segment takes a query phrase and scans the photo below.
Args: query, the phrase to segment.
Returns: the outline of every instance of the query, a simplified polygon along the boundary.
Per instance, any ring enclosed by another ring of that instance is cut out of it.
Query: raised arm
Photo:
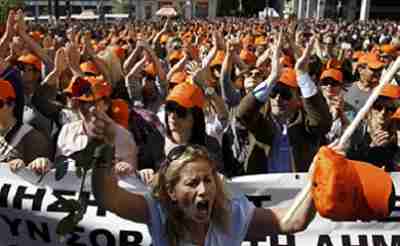
[[[113,175],[111,163],[107,164],[103,163],[99,163],[93,170],[92,179],[92,190],[98,205],[114,213],[123,218],[140,223],[148,223],[150,220],[148,206],[143,194],[139,193],[131,193],[119,187],[116,176]],[[107,114],[96,114],[96,118],[95,125],[99,128],[105,129],[101,132],[105,133],[104,139],[113,139],[115,135],[115,126],[110,118],[105,115]]]

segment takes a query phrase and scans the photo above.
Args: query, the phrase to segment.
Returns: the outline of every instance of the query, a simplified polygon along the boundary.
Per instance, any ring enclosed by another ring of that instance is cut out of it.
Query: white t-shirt
[[[82,119],[65,125],[62,128],[58,137],[57,144],[56,156],[62,155],[67,156],[72,154],[85,148],[88,142],[88,138],[89,138],[84,129]],[[127,162],[131,164],[135,167],[137,167],[137,147],[133,137],[129,131],[115,123],[116,130],[115,143],[115,159],[119,161],[123,161]]]

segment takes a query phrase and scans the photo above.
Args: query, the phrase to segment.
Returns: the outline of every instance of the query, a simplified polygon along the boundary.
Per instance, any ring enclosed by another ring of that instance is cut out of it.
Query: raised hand
[[[26,23],[25,23],[23,11],[20,9],[19,11],[18,9],[16,16],[15,15],[16,25],[16,30],[20,35],[22,34],[26,34],[27,30]]]
[[[311,53],[314,46],[315,39],[316,39],[314,35],[308,43],[304,51],[302,56],[297,60],[295,67],[296,72],[299,74],[304,74],[308,72],[308,66]]]
[[[8,16],[6,26],[5,35],[9,37],[10,37],[14,36],[15,32],[16,20],[16,14],[14,10],[10,10]]]
[[[283,34],[282,30],[281,30],[278,35],[276,39],[275,37],[275,42],[273,48],[272,56],[271,61],[271,72],[270,77],[271,75],[274,79],[278,79],[280,75],[282,64],[281,66],[280,59],[282,50],[282,46]]]
[[[66,46],[65,53],[66,51],[67,62],[71,70],[74,74],[75,76],[79,76],[82,74],[80,68],[80,56],[79,47],[74,43],[68,43]]]
[[[65,50],[64,48],[59,48],[61,49],[57,50],[55,57],[55,61],[54,62],[55,66],[54,70],[59,74],[60,74],[65,71],[68,67],[68,63]]]

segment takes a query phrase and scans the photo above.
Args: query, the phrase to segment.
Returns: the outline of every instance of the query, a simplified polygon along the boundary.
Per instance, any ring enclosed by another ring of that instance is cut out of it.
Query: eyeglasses
[[[271,99],[272,98],[276,98],[279,93],[280,97],[281,98],[284,100],[288,100],[287,101],[292,99],[293,95],[290,89],[283,86],[277,85],[272,89],[272,90],[270,94]]]
[[[381,112],[384,108],[388,113],[393,114],[395,112],[396,112],[397,109],[398,108],[393,105],[389,105],[384,103],[378,102],[377,102],[373,104],[372,108],[377,111]]]
[[[174,102],[168,102],[166,105],[166,112],[171,113],[175,113],[178,117],[179,118],[183,119],[187,117],[190,111],[190,109],[185,108],[181,106]]]

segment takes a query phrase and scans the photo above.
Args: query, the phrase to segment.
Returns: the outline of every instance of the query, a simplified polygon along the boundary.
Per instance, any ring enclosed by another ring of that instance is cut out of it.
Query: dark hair
[[[193,125],[191,135],[191,137],[189,141],[190,144],[196,144],[204,146],[206,145],[206,134],[205,117],[202,109],[197,107],[194,107],[190,109],[193,117]],[[171,131],[169,127],[168,117],[168,113],[166,111],[165,116],[166,134],[170,139],[171,137]],[[177,102],[171,101],[167,101],[167,103],[175,103]]]
[[[14,117],[16,118],[17,124],[19,126],[23,124],[23,117],[25,101],[24,91],[23,86],[22,79],[19,72],[11,67],[10,67],[5,70],[1,76],[2,79],[9,81],[14,89],[16,96],[15,102],[15,106],[13,112]]]

